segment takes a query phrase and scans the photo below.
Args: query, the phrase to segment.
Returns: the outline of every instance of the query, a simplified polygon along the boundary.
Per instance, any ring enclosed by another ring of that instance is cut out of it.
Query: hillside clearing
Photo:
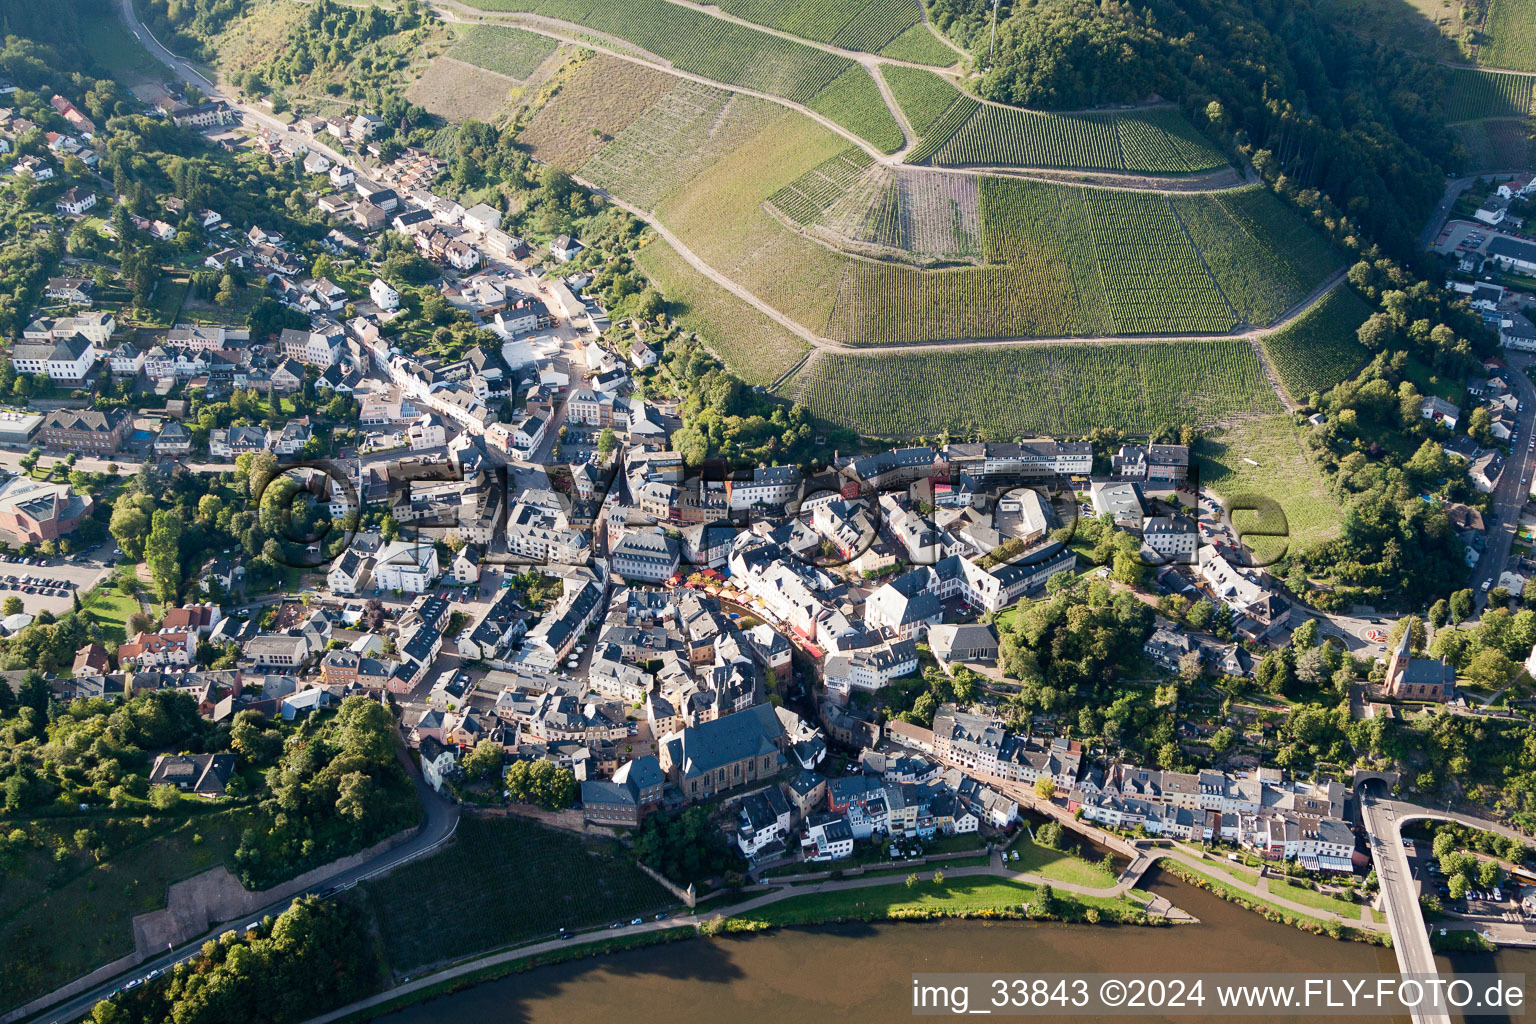
[[[807,342],[697,272],[666,242],[657,238],[638,252],[636,262],[668,299],[670,313],[682,329],[698,333],[710,350],[747,383],[769,385],[798,362],[810,348]]]
[[[1253,512],[1237,512],[1233,518],[1240,532],[1255,529],[1287,535],[1266,537],[1250,535],[1243,538],[1261,564],[1269,564],[1288,551],[1304,551],[1339,535],[1343,515],[1313,460],[1308,456],[1300,431],[1285,414],[1247,419],[1201,440],[1195,451],[1203,484],[1227,502],[1241,507],[1246,496],[1258,496],[1274,501],[1284,514],[1284,524]]]

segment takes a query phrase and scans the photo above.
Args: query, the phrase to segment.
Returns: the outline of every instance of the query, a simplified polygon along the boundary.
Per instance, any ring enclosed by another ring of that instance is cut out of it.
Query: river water
[[[1320,973],[1325,972],[1396,972],[1396,960],[1389,949],[1328,939],[1274,923],[1155,871],[1144,885],[1200,918],[1200,924],[1161,929],[970,921],[913,924],[841,925],[663,945],[537,969],[405,1009],[382,1019],[390,1024],[554,1024],[664,1021],[668,1024],[856,1024],[910,1017],[911,975],[916,972],[1116,972],[1153,974],[1180,971]],[[1442,964],[1445,969],[1536,972],[1536,954],[1524,951]],[[1348,1017],[1357,1022],[1381,1018]]]

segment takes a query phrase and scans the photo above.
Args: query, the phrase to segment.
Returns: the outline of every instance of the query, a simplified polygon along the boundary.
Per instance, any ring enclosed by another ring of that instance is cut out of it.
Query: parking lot
[[[45,609],[57,616],[73,608],[73,598],[76,593],[83,595],[94,587],[110,570],[100,564],[51,560],[53,564],[41,565],[35,559],[25,564],[19,556],[8,556],[0,560],[0,600],[13,596],[21,598],[25,612],[34,615]]]
[[[597,462],[596,447],[601,430],[569,428],[564,439],[560,441],[562,461],[573,465],[584,462]]]

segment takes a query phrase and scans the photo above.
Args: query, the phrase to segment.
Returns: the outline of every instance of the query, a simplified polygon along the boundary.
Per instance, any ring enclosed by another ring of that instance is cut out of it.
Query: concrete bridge
[[[1383,903],[1400,973],[1404,975],[1432,976],[1438,972],[1419,904],[1417,891],[1402,841],[1401,828],[1406,821],[1445,816],[1412,805],[1402,804],[1377,794],[1386,792],[1381,780],[1370,780],[1354,790],[1363,823],[1368,835],[1381,888]],[[1450,1015],[1443,1011],[1417,1010],[1412,1013],[1413,1024],[1450,1024]]]

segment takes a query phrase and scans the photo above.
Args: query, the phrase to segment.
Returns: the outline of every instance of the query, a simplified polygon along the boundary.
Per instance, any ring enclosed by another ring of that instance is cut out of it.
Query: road
[[[222,99],[233,108],[241,111],[247,119],[281,136],[292,136],[298,139],[289,125],[226,94],[194,65],[172,53],[137,19],[131,0],[119,0],[119,7],[127,27],[149,53],[172,70],[183,80],[199,88],[209,100]],[[308,150],[318,152],[335,162],[352,163],[345,155],[312,138],[304,137],[302,143]]]
[[[638,919],[618,927],[571,934],[569,938],[545,940],[483,956],[407,981],[375,995],[307,1020],[304,1024],[322,1024],[349,1019],[360,1012],[381,1007],[403,997],[494,966],[554,952],[561,952],[583,945],[678,928],[693,929],[706,923],[749,912],[784,900],[809,894],[886,887],[900,883],[894,876],[884,875],[779,886],[752,896],[739,903],[689,916]],[[946,878],[965,877],[1000,877],[1034,885],[1050,884],[1058,891],[1107,898],[1123,895],[1131,887],[1123,882],[1108,888],[1087,887],[1004,868],[999,854],[993,851],[988,864],[965,867],[930,866],[912,872],[920,879],[932,881],[934,869],[942,870]],[[1147,905],[1150,913],[1159,913],[1173,922],[1194,922],[1194,918],[1159,897]]]
[[[1448,181],[1442,198],[1433,211],[1419,239],[1419,248],[1427,250],[1432,247],[1457,199],[1477,180],[1476,176],[1452,179]]]
[[[1375,798],[1363,790],[1357,790],[1364,822],[1370,841],[1400,975],[1434,976],[1437,968],[1420,910],[1417,890],[1403,845],[1400,830],[1402,823],[1395,801]],[[1421,1011],[1412,1013],[1413,1024],[1449,1024],[1450,1016],[1445,1012]]]
[[[1520,513],[1529,497],[1531,476],[1536,463],[1536,453],[1530,450],[1531,439],[1536,436],[1536,387],[1524,370],[1534,362],[1531,356],[1506,351],[1505,356],[1511,372],[1507,374],[1523,406],[1511,444],[1513,453],[1507,461],[1493,494],[1492,512],[1498,519],[1486,531],[1484,553],[1472,571],[1470,585],[1474,591],[1477,606],[1480,611],[1487,604],[1487,594],[1507,565],[1513,544]]]
[[[459,819],[459,807],[433,792],[414,769],[409,769],[426,814],[420,831],[408,841],[358,866],[329,876],[298,895],[305,895],[339,887],[349,887],[360,881],[389,870],[435,849],[452,835]],[[7,1016],[0,1021],[25,1020],[63,1024],[87,1014],[93,1005],[134,979],[144,977],[152,971],[161,971],[199,952],[204,942],[244,923],[279,914],[295,900],[297,896],[281,900],[213,928],[205,935],[149,960],[65,1002],[34,1013],[27,1018]]]

